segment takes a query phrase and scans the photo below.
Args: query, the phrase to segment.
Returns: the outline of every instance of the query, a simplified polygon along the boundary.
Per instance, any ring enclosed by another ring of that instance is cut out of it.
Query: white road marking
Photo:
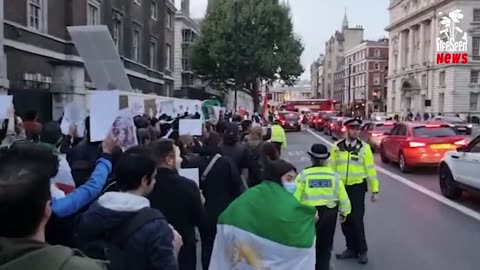
[[[480,213],[477,212],[456,202],[452,201],[447,198],[428,189],[405,178],[390,171],[376,164],[377,171],[390,177],[405,185],[434,199],[461,212],[466,215],[471,217],[479,221],[480,221]],[[334,144],[309,129],[308,130],[309,133],[326,143],[327,145],[331,146]]]

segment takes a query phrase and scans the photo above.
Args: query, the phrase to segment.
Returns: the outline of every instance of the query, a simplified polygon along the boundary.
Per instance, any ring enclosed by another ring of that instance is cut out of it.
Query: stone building
[[[21,111],[26,108],[38,110],[44,120],[52,119],[52,103],[64,99],[65,95],[80,94],[94,87],[71,40],[66,27],[77,25],[108,25],[113,41],[117,47],[132,87],[136,91],[168,96],[173,88],[173,52],[174,42],[173,38],[175,6],[172,0],[79,0],[72,1],[56,0],[32,0],[18,1],[4,1],[4,42],[6,58],[7,76],[10,82],[9,92],[14,95],[16,108]]]
[[[324,56],[325,55],[321,54],[318,59],[313,62],[310,67],[310,78],[312,94],[312,97],[317,98],[322,98],[324,92],[323,89],[323,74]]]
[[[388,39],[382,39],[378,41],[365,41],[345,52],[338,78],[344,82],[340,87],[344,89],[344,94],[340,99],[344,105],[353,106],[359,115],[369,115],[373,112],[384,112],[386,95],[385,89],[386,85],[385,76],[385,71],[387,67],[389,50]]]
[[[324,88],[323,98],[335,99],[335,96],[340,96],[344,94],[339,90],[335,91],[335,74],[338,70],[338,66],[337,66],[342,59],[344,52],[352,48],[362,42],[364,35],[364,30],[362,26],[358,25],[355,27],[349,27],[347,15],[345,14],[342,25],[342,31],[336,31],[326,43],[325,45],[324,76]]]
[[[479,103],[480,87],[480,1],[426,0],[391,0],[389,9],[390,13],[390,24],[386,29],[390,34],[390,46],[388,70],[388,83],[387,106],[388,111],[406,115],[410,111],[414,112],[445,113],[468,113],[480,111]],[[442,17],[457,9],[462,11],[463,17],[457,25],[464,32],[468,34],[468,64],[463,65],[455,64],[436,64],[437,38],[442,38],[440,32],[443,28],[441,24]]]

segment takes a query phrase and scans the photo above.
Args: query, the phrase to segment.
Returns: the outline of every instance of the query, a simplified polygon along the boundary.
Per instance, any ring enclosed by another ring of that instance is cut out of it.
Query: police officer
[[[297,186],[294,196],[303,204],[316,207],[318,214],[318,220],[316,224],[316,270],[328,270],[330,265],[330,261],[338,212],[340,212],[340,218],[341,222],[345,221],[351,210],[350,202],[343,183],[330,167],[328,167],[327,160],[330,154],[326,146],[321,144],[314,144],[308,154],[311,156],[312,166],[301,172],[296,178]]]
[[[284,129],[283,128],[280,124],[280,120],[276,119],[273,124],[271,128],[271,137],[270,141],[275,145],[277,149],[279,154],[281,155],[281,152],[282,148],[286,149],[287,145],[287,141]]]
[[[358,139],[359,131],[362,121],[358,119],[349,119],[344,124],[347,129],[347,137],[335,143],[331,150],[330,166],[341,178],[346,188],[352,207],[351,213],[342,225],[342,230],[346,240],[347,249],[342,253],[336,255],[337,259],[342,259],[357,258],[360,264],[368,264],[367,249],[368,251],[364,229],[365,195],[368,190],[372,191],[371,201],[376,202],[379,198],[379,183],[377,177],[373,155],[369,144]]]

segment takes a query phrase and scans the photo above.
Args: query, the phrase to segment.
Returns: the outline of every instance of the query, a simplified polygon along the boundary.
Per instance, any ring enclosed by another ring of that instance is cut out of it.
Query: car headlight
[[[474,126],[472,124],[468,124],[467,126],[468,128],[472,128]]]

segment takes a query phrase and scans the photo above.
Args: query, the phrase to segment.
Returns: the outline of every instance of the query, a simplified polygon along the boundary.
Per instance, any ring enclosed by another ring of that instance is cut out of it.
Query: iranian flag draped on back
[[[315,208],[300,204],[294,197],[281,186],[268,180],[249,190],[238,198],[221,214],[217,227],[217,233],[210,264],[209,270],[288,270],[294,269],[311,270],[315,269],[315,228],[314,224]]]

